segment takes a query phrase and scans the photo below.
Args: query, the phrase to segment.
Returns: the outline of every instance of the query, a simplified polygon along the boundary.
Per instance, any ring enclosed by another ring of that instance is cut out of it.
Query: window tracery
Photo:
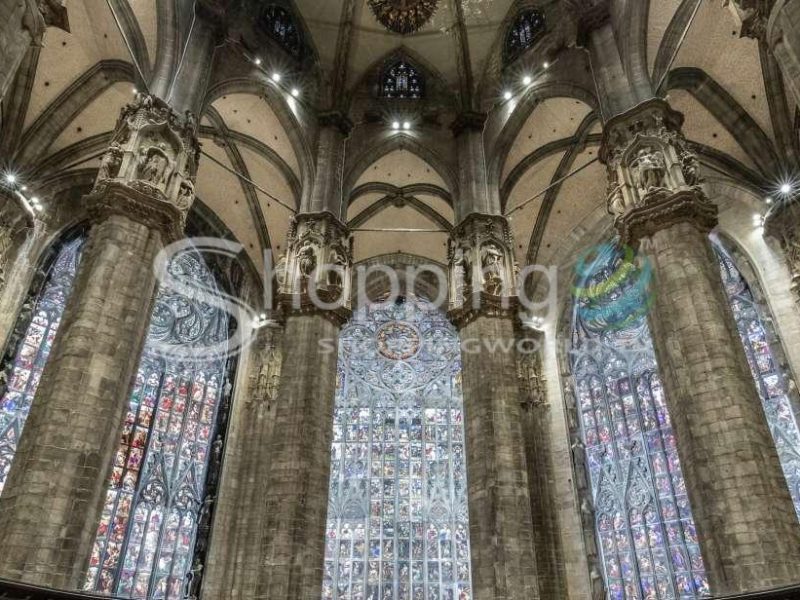
[[[266,7],[261,14],[260,22],[262,30],[272,39],[291,55],[296,58],[300,58],[303,51],[303,39],[293,15],[286,9],[276,4],[271,4]]]
[[[401,599],[470,600],[471,584],[460,352],[457,334],[444,315],[423,300],[410,298],[382,309],[366,308],[357,311],[351,323],[341,332],[326,543],[323,599],[397,600]]]
[[[505,62],[508,63],[514,60],[526,50],[534,45],[545,31],[545,19],[543,14],[537,10],[533,9],[522,11],[516,18],[507,33],[504,51]]]
[[[159,292],[152,314],[150,328],[131,394],[119,446],[114,458],[105,502],[90,561],[85,588],[126,598],[176,599],[185,597],[199,522],[207,516],[211,500],[205,496],[207,470],[211,458],[218,462],[222,443],[216,431],[217,418],[225,386],[226,361],[224,357],[192,359],[185,347],[199,350],[225,341],[228,336],[228,315],[219,309],[164,287]],[[192,281],[207,289],[217,289],[214,277],[197,253],[184,253],[171,260],[169,274],[183,281]],[[181,349],[172,357],[164,349],[171,346]]]
[[[678,454],[645,314],[634,312],[616,328],[604,316],[612,314],[635,280],[620,278],[622,258],[617,251],[601,254],[585,281],[580,283],[583,289],[615,279],[621,285],[609,286],[601,298],[579,298],[575,304],[571,359],[582,443],[585,447],[586,461],[595,514],[595,526],[608,598],[616,600],[635,598],[695,598],[709,595],[709,588]]]
[[[380,97],[392,99],[422,99],[425,94],[425,82],[423,74],[405,59],[401,59],[387,65],[381,73],[380,82]]]
[[[5,392],[0,400],[0,494],[3,488],[17,448],[17,444],[34,399],[42,372],[47,362],[77,271],[85,238],[77,238],[63,245],[50,269],[41,292],[35,302],[31,321],[26,330],[11,367]]]
[[[728,253],[718,239],[714,239],[713,245],[719,264],[723,282],[750,368],[756,384],[797,513],[800,519],[800,434],[795,413],[789,398],[789,385],[788,376],[776,356],[770,341],[775,337],[769,334],[769,327],[748,283]]]

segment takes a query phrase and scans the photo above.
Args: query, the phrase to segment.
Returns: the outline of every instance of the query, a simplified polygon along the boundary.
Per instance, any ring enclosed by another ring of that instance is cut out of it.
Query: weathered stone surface
[[[248,597],[275,600],[319,600],[321,593],[327,509],[337,365],[337,351],[339,326],[321,314],[295,314],[287,317],[282,348],[283,362],[272,436],[266,450],[270,456],[269,476],[263,494],[259,500],[265,519],[264,527],[259,531],[260,543],[248,550],[259,556],[260,564],[255,594]]]
[[[114,214],[91,229],[78,274],[25,428],[0,503],[0,573],[3,577],[62,588],[80,588],[99,518],[112,457],[117,444],[132,377],[145,336],[154,287],[153,259],[162,246],[159,234],[129,218]]]
[[[247,358],[239,367],[244,371],[240,376],[240,383],[246,388],[235,399],[227,443],[220,495],[217,502],[210,551],[203,582],[203,598],[254,599],[262,561],[258,550],[268,515],[266,509],[267,480],[271,463],[270,442],[275,422],[278,386],[282,362],[281,349],[282,329],[264,327],[260,330]]]
[[[464,352],[462,356],[468,489],[473,588],[475,599],[518,600],[539,598],[528,478],[515,353],[487,349],[483,342],[515,342],[514,322],[508,316],[479,316],[460,328],[462,342],[475,352]]]

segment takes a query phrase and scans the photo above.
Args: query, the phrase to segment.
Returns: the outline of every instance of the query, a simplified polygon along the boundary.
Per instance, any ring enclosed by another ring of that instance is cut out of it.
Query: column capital
[[[568,11],[572,14],[576,22],[578,30],[577,41],[579,46],[585,47],[591,32],[601,27],[610,21],[610,0],[565,0]]]
[[[681,131],[684,119],[682,114],[674,110],[663,99],[651,99],[609,120],[604,129],[600,158],[607,168],[609,180],[607,203],[609,213],[615,217],[616,225],[624,243],[632,244],[678,222],[690,222],[704,231],[710,231],[717,224],[717,208],[706,196],[701,185],[700,164]]]
[[[460,327],[481,315],[515,317],[518,312],[516,281],[516,267],[513,252],[513,241],[509,224],[503,215],[472,213],[460,222],[452,232],[448,249],[448,258],[450,274],[450,317]]]
[[[459,113],[450,127],[454,137],[458,137],[463,133],[470,131],[482,132],[488,116],[487,113],[472,111]]]
[[[300,213],[293,218],[288,236],[287,253],[279,259],[276,269],[280,296],[279,302],[285,315],[298,314],[321,314],[340,326],[349,319],[351,311],[352,238],[348,226],[329,212]]]
[[[135,100],[122,109],[113,138],[101,162],[94,189],[90,196],[94,198],[107,193],[110,200],[96,203],[105,211],[113,209],[108,205],[112,196],[122,203],[120,210],[134,209],[131,214],[148,222],[154,221],[146,218],[147,209],[157,211],[156,221],[174,217],[176,223],[167,227],[168,238],[174,237],[174,228],[182,232],[186,217],[195,197],[194,186],[199,158],[199,145],[196,135],[197,122],[194,114],[187,110],[181,116],[156,96],[138,94]]]
[[[348,137],[354,126],[350,118],[345,114],[339,111],[326,111],[318,114],[317,121],[320,128],[330,127],[336,129],[345,137]]]
[[[791,275],[791,288],[797,301],[800,302],[800,198],[794,196],[779,200],[770,208],[764,220],[764,234],[778,241],[785,255],[785,259]]]

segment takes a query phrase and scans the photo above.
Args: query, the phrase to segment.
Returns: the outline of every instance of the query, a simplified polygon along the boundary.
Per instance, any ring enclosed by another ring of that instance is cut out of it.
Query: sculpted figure
[[[118,144],[113,143],[102,159],[101,162],[98,175],[98,180],[105,180],[117,177],[122,163],[122,151]]]
[[[642,196],[646,195],[654,190],[663,189],[666,175],[666,170],[662,154],[650,147],[640,149],[632,165],[636,180],[637,186]]]
[[[501,250],[496,244],[488,244],[483,247],[481,258],[484,277],[484,288],[486,292],[492,295],[501,295],[503,286],[503,255]]]

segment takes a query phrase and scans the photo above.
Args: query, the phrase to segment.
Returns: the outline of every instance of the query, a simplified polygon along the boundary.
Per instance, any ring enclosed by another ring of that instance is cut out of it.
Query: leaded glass
[[[26,330],[14,360],[5,394],[0,401],[0,492],[1,494],[16,451],[18,441],[27,418],[38,386],[42,371],[46,363],[74,281],[85,238],[79,238],[63,245],[49,271],[44,285],[34,305],[32,319]]]
[[[380,96],[384,98],[399,99],[421,99],[424,95],[424,79],[422,75],[415,67],[405,60],[400,60],[386,66],[381,75],[380,88]]]
[[[303,45],[302,38],[295,21],[292,15],[284,8],[277,5],[273,4],[266,7],[261,14],[260,25],[265,32],[291,55],[297,58],[301,56]]]
[[[762,403],[795,506],[796,512],[800,518],[800,434],[795,414],[789,399],[787,377],[775,356],[766,324],[749,286],[731,258],[719,242],[715,240],[714,247],[719,262],[724,284],[752,374],[756,382]]]
[[[544,32],[545,28],[545,22],[544,15],[536,10],[525,10],[518,15],[509,30],[507,34],[504,52],[506,62],[513,60],[534,44]]]
[[[638,285],[637,277],[624,276],[625,258],[613,250],[600,253],[581,289],[592,289],[597,293],[591,300],[581,296],[576,302],[571,358],[580,426],[596,519],[596,531],[608,597],[615,600],[638,599],[693,598],[709,595],[709,588],[672,428],[644,311],[630,311],[629,318],[621,319],[620,307],[625,307],[628,291]],[[598,284],[615,280],[616,285],[605,287]],[[634,294],[638,302],[647,300]]]
[[[356,312],[350,324],[342,331],[340,340],[323,588],[322,599],[375,600],[465,600],[472,599],[460,355],[458,335],[444,315],[422,299],[408,298],[386,307],[366,307]]]
[[[186,345],[199,350],[224,341],[228,336],[227,314],[200,300],[182,295],[165,287],[160,290],[154,307],[147,339],[130,398],[118,449],[115,456],[100,524],[98,528],[87,574],[86,588],[127,598],[175,599],[184,597],[187,574],[190,569],[198,520],[208,507],[204,500],[206,473],[210,455],[221,452],[221,441],[215,441],[215,426],[224,384],[226,360],[222,358],[187,359]],[[216,289],[214,278],[197,254],[187,253],[173,258],[169,268],[170,276],[196,282],[209,289]],[[171,346],[182,348],[178,358],[172,358],[163,348]]]

